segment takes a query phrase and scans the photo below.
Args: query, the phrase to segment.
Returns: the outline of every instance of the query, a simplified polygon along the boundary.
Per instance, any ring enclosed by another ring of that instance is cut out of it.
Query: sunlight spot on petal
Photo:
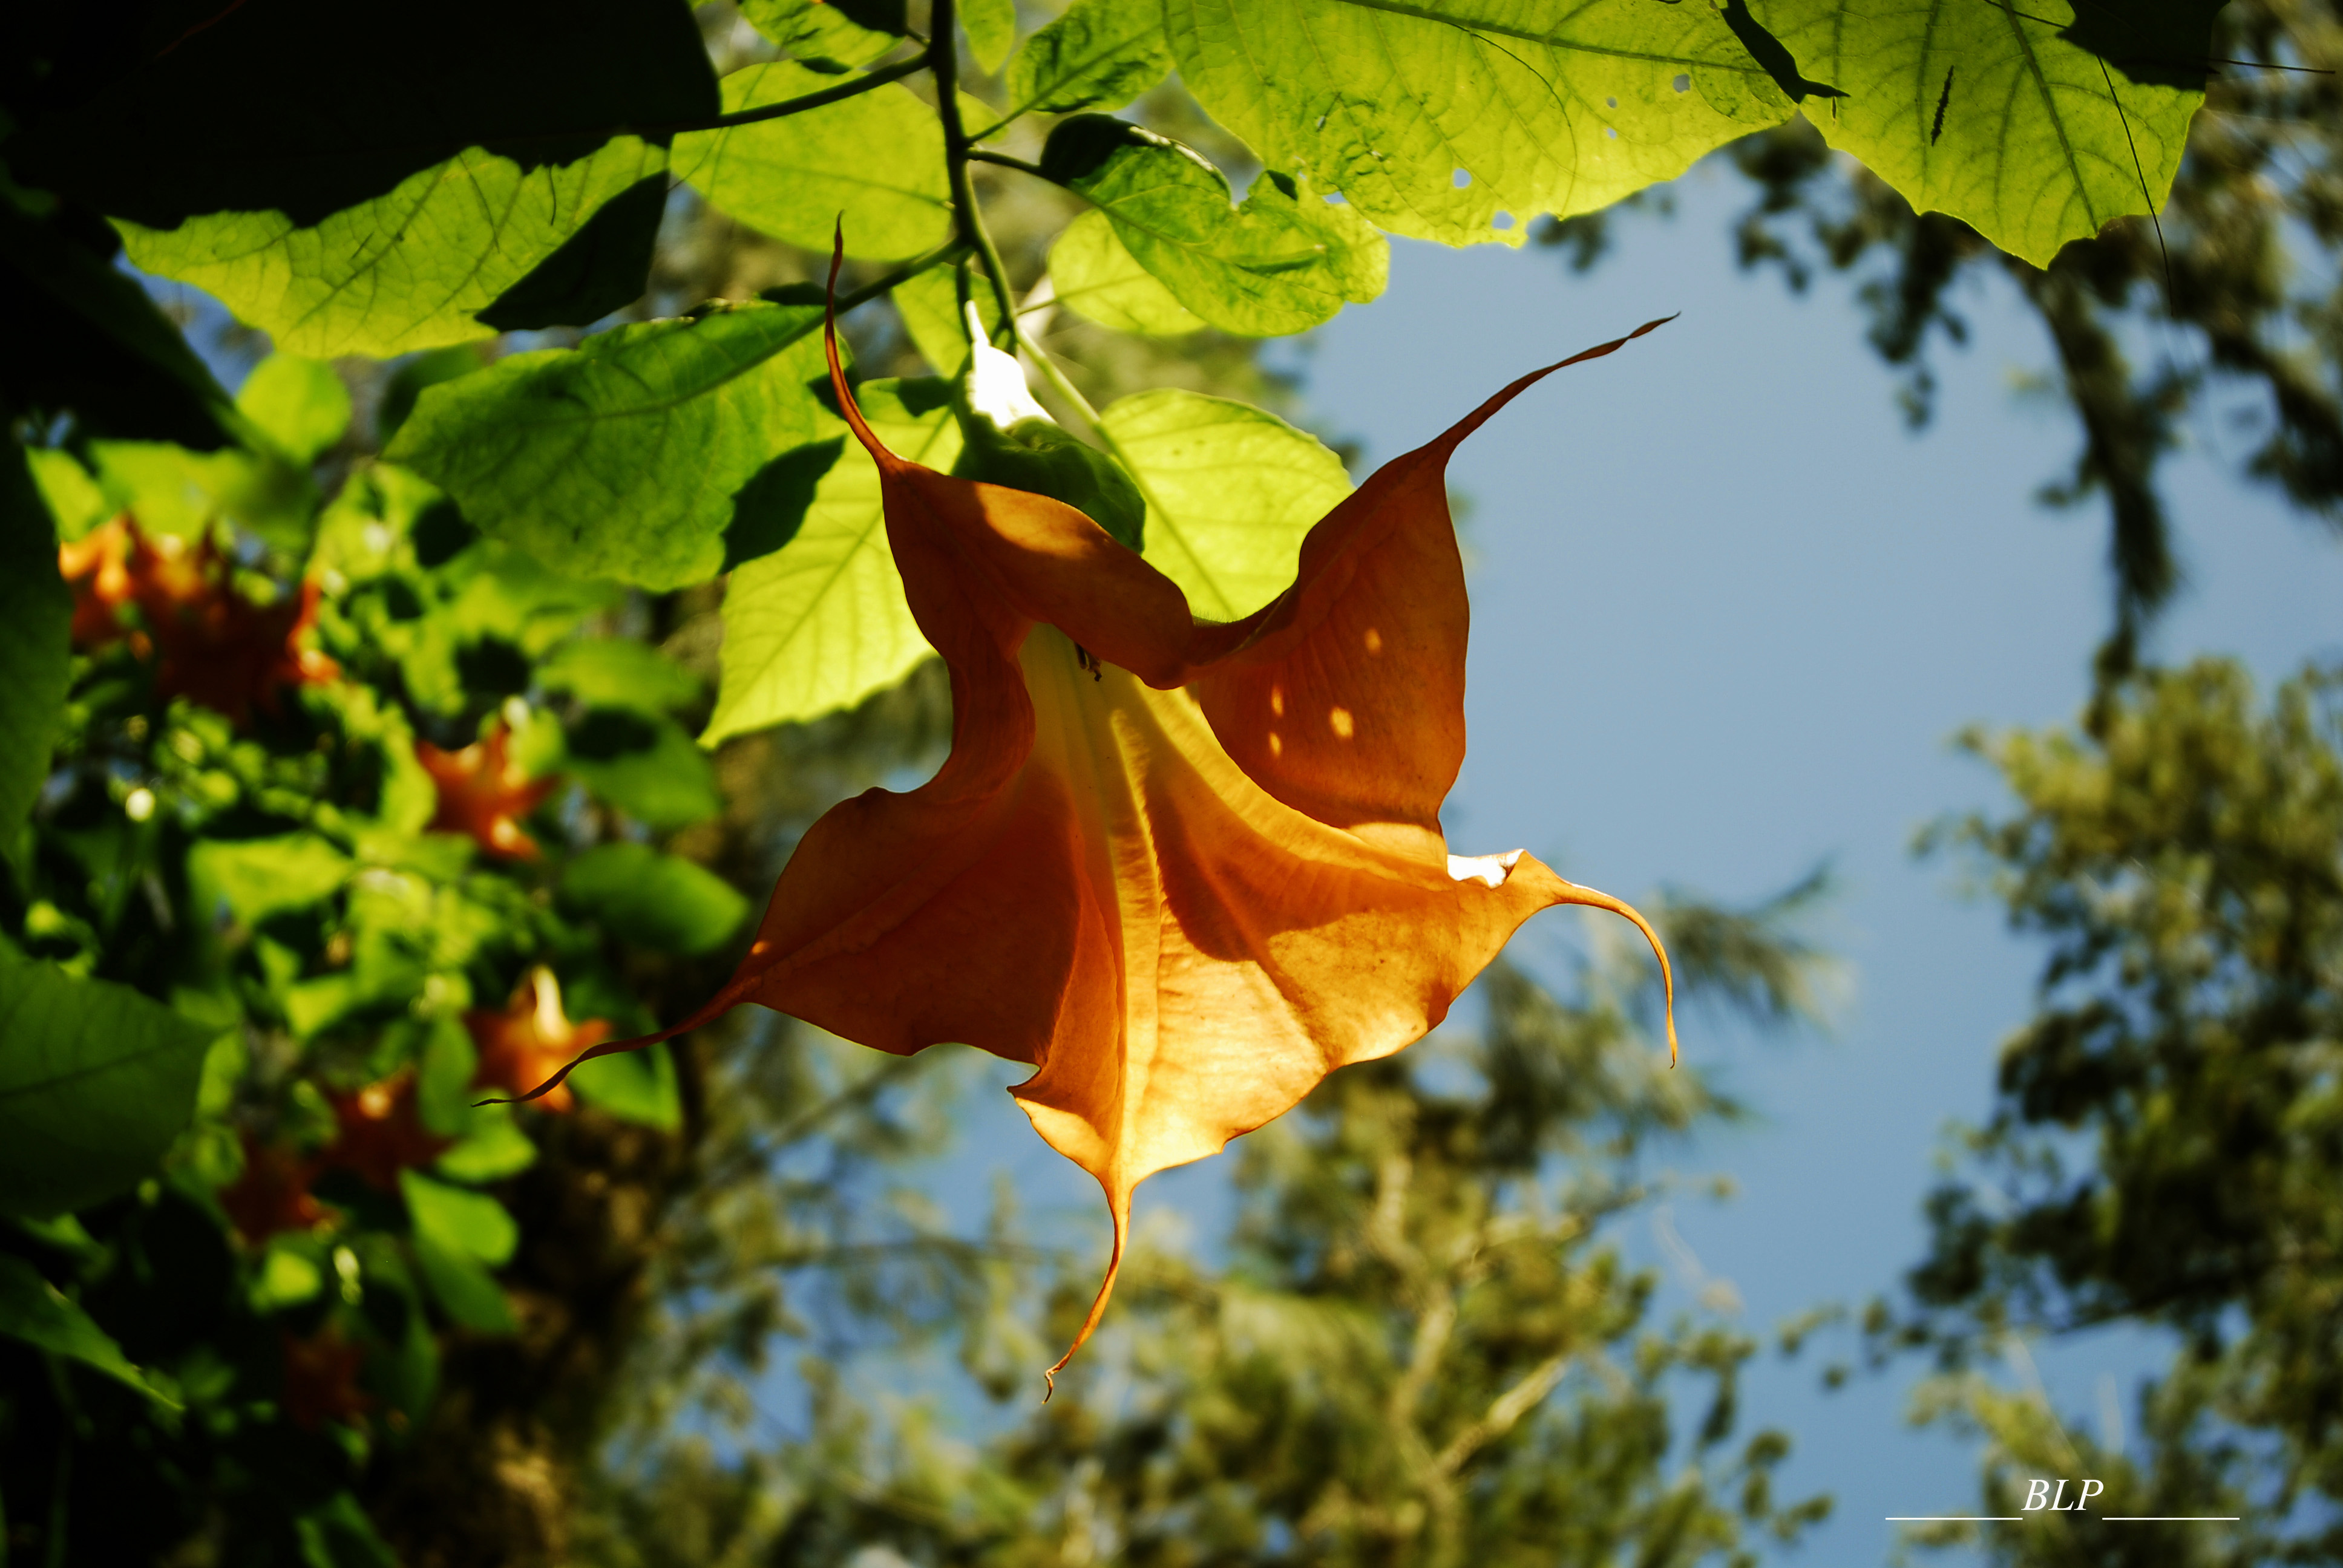
[[[1273,730],[1268,737],[1268,747],[1272,759],[1282,757],[1282,738]]]
[[[1354,735],[1355,726],[1353,714],[1346,709],[1338,706],[1332,708],[1329,715],[1330,727],[1337,739],[1349,739]]]
[[[1492,889],[1502,888],[1523,851],[1517,849],[1498,854],[1472,857],[1450,855],[1447,863],[1448,874],[1456,881],[1476,880]]]
[[[1372,628],[1365,629],[1363,642],[1366,651],[1372,655],[1378,654],[1383,650],[1383,640],[1378,629]]]
[[[1270,694],[1270,703],[1272,714],[1282,718],[1285,713],[1284,696],[1282,686],[1272,686]]]

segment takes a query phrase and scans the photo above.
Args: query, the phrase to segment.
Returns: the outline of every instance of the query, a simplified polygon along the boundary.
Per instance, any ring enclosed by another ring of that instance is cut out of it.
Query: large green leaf
[[[69,1211],[115,1193],[151,1171],[193,1113],[205,1053],[214,1033],[121,984],[71,978],[55,966],[0,953],[0,1211],[37,1216]]]
[[[933,111],[900,85],[890,84],[814,110],[717,132],[679,136],[675,148],[675,171],[721,209],[767,235],[806,248],[827,251],[841,217],[847,255],[870,259],[904,259],[944,243],[953,232],[940,128]],[[779,62],[733,72],[721,83],[727,113],[778,102],[837,86],[837,78],[793,62]]]
[[[749,910],[749,901],[729,883],[694,862],[635,843],[615,842],[597,846],[576,857],[562,869],[559,896],[566,905],[594,917],[622,940],[662,951],[692,956],[719,948],[739,930]]]
[[[1682,171],[1718,145],[1786,118],[1793,107],[1712,4],[1638,0],[1166,0],[1166,31],[1183,81],[1213,117],[1248,141],[1270,169],[1307,176],[1322,191],[1340,191],[1365,216],[1392,232],[1453,244],[1523,241],[1535,215],[1591,212]]]
[[[385,196],[329,215],[304,229],[282,212],[204,214],[166,231],[120,221],[127,251],[141,268],[202,286],[289,351],[324,357],[356,354],[383,357],[489,336],[500,328],[481,318],[610,201],[664,171],[667,154],[657,146],[626,136],[573,164],[533,168],[475,147],[416,174]],[[640,294],[638,286],[618,297],[595,299],[528,325],[589,322]]]
[[[1753,0],[1751,9],[1812,87],[1802,108],[1832,146],[1854,156],[1916,206],[1960,217],[2001,248],[2042,266],[2069,240],[2090,236],[2116,217],[2157,211],[2169,193],[2194,114],[2202,102],[2210,24],[2218,3],[2161,6],[2091,5],[2087,15],[2064,0],[2010,5],[1996,0],[1941,0],[1924,7],[1855,7],[1844,0]]]
[[[353,407],[348,389],[329,365],[287,354],[274,354],[256,367],[236,396],[237,407],[294,463],[310,464],[342,438],[349,425]]]
[[[855,447],[824,477],[802,528],[785,548],[733,572],[726,592],[719,698],[701,745],[784,722],[800,721],[856,702],[902,679],[930,650],[911,618],[886,538],[876,467]],[[957,459],[962,438],[950,406],[950,384],[940,379],[863,383],[857,398],[878,435],[900,456],[946,471]]]
[[[321,8],[302,0],[244,0],[193,25],[178,7],[145,12],[154,33],[119,52],[129,66],[64,111],[36,120],[10,148],[18,177],[62,190],[116,220],[140,266],[204,286],[290,352],[391,354],[488,334],[480,314],[506,302],[498,327],[588,322],[640,293],[659,205],[639,201],[627,211],[628,236],[600,233],[588,250],[635,256],[631,280],[565,247],[612,198],[662,173],[670,128],[710,118],[718,100],[704,46],[681,0],[505,0],[486,8],[459,0],[359,0]]]
[[[1280,173],[1265,172],[1241,206],[1232,206],[1227,181],[1209,161],[1168,138],[1107,116],[1085,116],[1064,122],[1051,133],[1042,166],[1100,209],[1130,255],[1183,306],[1210,324],[1246,337],[1301,332],[1328,320],[1347,302],[1363,303],[1380,296],[1387,281],[1388,251],[1383,237],[1347,206],[1323,202]]]
[[[811,489],[799,448],[837,427],[807,390],[820,369],[819,305],[715,302],[683,318],[626,326],[587,338],[578,348],[520,354],[472,375],[425,389],[387,455],[439,484],[477,528],[508,539],[570,575],[611,577],[662,590],[708,579],[727,563],[729,535],[786,536]]]
[[[1011,119],[1028,112],[1063,114],[1098,106],[1119,108],[1162,80],[1172,62],[1164,35],[1162,0],[1080,0],[1061,16],[1036,32],[1012,61],[1007,82]]]
[[[300,909],[324,900],[340,889],[356,869],[351,859],[321,836],[305,832],[255,839],[199,841],[188,851],[188,879],[197,896],[196,911],[208,917],[207,902],[216,901],[237,920],[253,925],[281,910]]]
[[[1079,216],[1062,230],[1049,250],[1048,267],[1056,301],[1082,317],[1111,328],[1149,336],[1175,337],[1202,329],[1207,322],[1180,303],[1164,284],[1143,267],[1124,246],[1106,215],[1093,210]]]
[[[79,1305],[62,1294],[27,1261],[16,1257],[0,1254],[0,1332],[47,1352],[77,1361],[175,1410],[179,1406],[152,1388],[115,1342]]]
[[[72,598],[58,573],[55,532],[46,505],[35,487],[23,448],[9,441],[0,444],[0,859],[12,855],[30,809],[46,779],[69,679]]]
[[[843,69],[873,63],[898,45],[907,24],[900,0],[852,0],[847,5],[827,0],[742,0],[740,14],[752,26],[799,60]]]
[[[1302,538],[1353,488],[1340,458],[1317,440],[1264,411],[1231,400],[1170,388],[1124,397],[1104,410],[1101,421],[1149,498],[1145,558],[1182,587],[1195,614],[1212,619],[1233,619],[1263,605],[1293,582]]]

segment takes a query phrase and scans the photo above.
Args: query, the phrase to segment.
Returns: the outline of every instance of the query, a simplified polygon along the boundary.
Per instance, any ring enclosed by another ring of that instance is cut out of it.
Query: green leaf
[[[772,526],[759,512],[777,504],[770,487],[754,484],[762,470],[839,427],[807,391],[821,369],[817,305],[717,302],[689,317],[620,327],[588,338],[578,347],[516,355],[483,371],[424,389],[387,455],[446,489],[469,522],[575,577],[609,577],[661,590],[706,580],[725,564],[727,531]]]
[[[0,446],[0,855],[12,858],[28,815],[47,777],[70,678],[69,631],[73,598],[58,574],[56,535],[20,447],[11,441]]]
[[[236,397],[237,407],[295,463],[311,464],[341,439],[349,426],[352,409],[348,389],[328,364],[287,354],[274,354],[256,367]]]
[[[962,0],[959,16],[968,37],[971,55],[981,71],[988,75],[997,72],[1015,44],[1018,20],[1016,0]],[[963,122],[971,126],[986,123],[980,119]]]
[[[675,171],[715,205],[752,227],[787,243],[826,253],[842,213],[846,255],[885,261],[910,257],[945,243],[953,231],[940,130],[934,112],[898,83],[798,115],[677,139]],[[838,85],[836,77],[791,62],[777,62],[731,73],[721,83],[726,113],[772,104]]]
[[[264,1254],[246,1297],[254,1312],[266,1313],[313,1301],[324,1288],[325,1276],[317,1243],[307,1237],[275,1238]]]
[[[511,1215],[493,1197],[445,1184],[410,1170],[401,1170],[398,1181],[417,1237],[495,1268],[509,1261],[518,1245],[518,1229]]]
[[[188,852],[188,878],[196,893],[196,910],[206,914],[214,903],[223,904],[238,922],[254,925],[275,913],[323,902],[340,889],[355,869],[350,859],[324,838],[307,832],[258,839],[199,841]]]
[[[123,1190],[151,1171],[192,1115],[206,1052],[214,1034],[123,985],[72,979],[55,966],[0,953],[0,1211],[43,1216],[76,1210]]]
[[[1361,215],[1390,232],[1455,245],[1495,241],[1519,246],[1536,215],[1589,213],[1680,173],[1716,146],[1786,119],[1793,107],[1712,5],[1638,1],[1562,7],[1534,0],[1169,0],[1164,25],[1182,79],[1213,118],[1248,142],[1269,169],[1308,177],[1322,191],[1340,191]]]
[[[1130,254],[1104,213],[1091,211],[1079,216],[1062,230],[1049,252],[1048,264],[1055,301],[1085,318],[1110,328],[1152,337],[1177,337],[1202,329],[1207,322],[1186,307]]]
[[[567,756],[559,767],[602,799],[654,831],[665,832],[709,819],[721,812],[722,801],[709,759],[674,721],[616,709],[591,709],[568,730]]]
[[[643,844],[619,842],[599,845],[573,859],[562,871],[559,892],[564,905],[597,919],[619,940],[658,950],[689,956],[708,952],[723,945],[739,929],[749,910],[749,900],[729,884],[693,861],[657,851]]]
[[[721,671],[716,710],[699,743],[709,748],[729,736],[817,717],[899,682],[931,651],[912,620],[885,536],[877,468],[858,447],[850,451],[823,480],[804,524],[788,548],[734,571],[726,589]],[[866,417],[885,444],[903,457],[945,472],[957,461],[962,438],[950,407],[950,385],[940,379],[865,382],[856,392]]]
[[[1121,107],[1162,80],[1172,65],[1161,0],[1081,0],[1030,38],[1011,66],[1007,83],[1011,119],[1027,112],[1065,114],[1093,106]]]
[[[955,268],[932,267],[897,286],[890,294],[915,346],[937,373],[947,379],[956,379],[967,367],[970,353]],[[997,332],[1001,318],[998,301],[989,286],[980,285],[970,292],[988,331]]]
[[[578,163],[534,168],[476,147],[415,174],[385,196],[329,215],[313,228],[300,228],[282,211],[215,213],[194,216],[167,231],[117,219],[130,257],[140,268],[203,287],[289,351],[323,357],[360,355],[380,357],[491,336],[498,329],[480,317],[610,201],[667,167],[663,148],[623,136]]]
[[[295,1537],[305,1568],[399,1568],[397,1554],[381,1539],[360,1503],[347,1491],[336,1493],[327,1503],[303,1513],[294,1520]]]
[[[2117,217],[2157,211],[2168,195],[2203,89],[2213,4],[2178,7],[2091,6],[2086,15],[2064,0],[2013,7],[1976,0],[1912,10],[1852,8],[1843,0],[1756,0],[1751,9],[1805,75],[1818,79],[1801,106],[1831,146],[1854,156],[1916,206],[1961,218],[2002,249],[2045,266],[2068,240],[2091,236]],[[2163,15],[2167,10],[2193,13],[2185,25]]]
[[[567,1081],[582,1100],[613,1117],[669,1132],[681,1126],[681,1102],[675,1069],[666,1044],[659,1044],[639,1050],[598,1058],[578,1066]]]
[[[67,451],[56,448],[19,448],[30,465],[35,483],[55,524],[57,540],[68,542],[81,538],[113,516],[116,508],[88,471]]]
[[[644,294],[670,186],[663,172],[649,174],[609,200],[552,252],[476,315],[479,323],[501,332],[589,324],[631,303]]]
[[[528,1168],[538,1158],[537,1147],[512,1120],[508,1106],[489,1106],[479,1108],[483,1119],[478,1129],[446,1151],[436,1162],[433,1169],[452,1181],[477,1184],[498,1181]],[[503,1116],[488,1120],[486,1112],[503,1111]]]
[[[1099,207],[1131,256],[1185,307],[1207,322],[1235,334],[1259,337],[1301,332],[1332,318],[1346,302],[1364,303],[1383,293],[1389,260],[1384,239],[1346,206],[1325,203],[1280,173],[1264,173],[1241,206],[1232,207],[1225,177],[1200,155],[1157,134],[1101,116],[1083,116],[1061,123],[1051,134],[1041,162],[1045,169]]]
[[[319,8],[301,0],[243,0],[146,51],[95,94],[10,142],[12,170],[114,218],[139,266],[203,286],[291,353],[388,355],[488,335],[479,315],[556,254],[608,203],[665,169],[667,128],[711,117],[718,99],[705,48],[687,6],[638,0],[507,0],[485,8],[454,0],[373,1]]]
[[[873,63],[896,46],[906,25],[901,0],[860,0],[844,5],[827,0],[742,0],[740,14],[755,28],[799,60],[842,71]]]
[[[564,643],[536,668],[535,681],[547,691],[567,691],[587,705],[624,708],[653,716],[689,706],[699,699],[703,689],[700,678],[653,648],[629,639],[596,638]]]
[[[117,1345],[80,1306],[61,1293],[27,1261],[14,1256],[0,1254],[0,1332],[51,1354],[76,1361],[115,1379],[169,1409],[178,1405],[151,1387]]]
[[[1121,399],[1103,411],[1101,421],[1149,498],[1145,558],[1181,587],[1197,616],[1227,621],[1250,613],[1285,589],[1294,579],[1302,538],[1353,488],[1339,457],[1314,438],[1266,412],[1235,401],[1164,388]]]

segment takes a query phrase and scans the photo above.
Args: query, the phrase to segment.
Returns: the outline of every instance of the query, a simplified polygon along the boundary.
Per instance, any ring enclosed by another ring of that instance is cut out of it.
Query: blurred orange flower
[[[247,1243],[257,1243],[280,1231],[307,1231],[328,1218],[327,1211],[310,1192],[309,1185],[318,1168],[314,1161],[287,1147],[262,1143],[247,1132],[243,1137],[245,1166],[237,1180],[219,1191],[217,1200],[241,1236]]]
[[[399,1170],[430,1164],[454,1141],[430,1131],[421,1121],[414,1071],[406,1069],[352,1093],[330,1097],[339,1135],[317,1158],[321,1167],[348,1169],[371,1186],[386,1193],[397,1191]]]
[[[423,741],[416,742],[416,756],[437,785],[437,803],[429,829],[470,837],[487,851],[509,859],[535,859],[540,848],[518,825],[559,783],[556,777],[531,779],[509,755],[509,729],[500,725],[485,739],[452,752]]]
[[[497,1088],[517,1095],[535,1088],[585,1050],[609,1039],[613,1029],[606,1020],[570,1020],[565,1013],[558,979],[548,967],[536,966],[513,993],[505,1010],[482,1010],[468,1013],[464,1020],[479,1050],[474,1086]],[[571,1090],[565,1083],[551,1090],[538,1101],[548,1111],[567,1111],[574,1104]]]
[[[363,1347],[346,1341],[329,1328],[305,1341],[287,1333],[281,1335],[283,1407],[287,1419],[306,1432],[317,1432],[328,1422],[353,1422],[377,1402],[357,1385],[366,1355]]]
[[[240,729],[249,725],[255,709],[275,713],[283,687],[331,681],[341,674],[337,661],[311,646],[321,588],[312,579],[269,605],[256,604],[234,586],[227,563],[208,537],[194,548],[174,536],[148,537],[126,513],[59,549],[60,572],[74,590],[73,645],[86,651],[127,637],[136,656],[156,658],[156,694],[165,699],[181,696],[227,716]],[[118,613],[125,604],[136,606],[144,629],[126,629]]]

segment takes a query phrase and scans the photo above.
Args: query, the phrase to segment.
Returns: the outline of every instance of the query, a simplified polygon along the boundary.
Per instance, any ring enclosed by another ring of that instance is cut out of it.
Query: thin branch
[[[968,159],[1015,169],[1046,180],[1051,178],[1039,164],[1014,156],[970,146],[965,155]]]
[[[929,62],[926,55],[919,55],[890,65],[879,67],[842,85],[774,104],[727,113],[709,120],[641,127],[655,134],[679,134],[725,129],[784,117],[851,98],[927,68]]]
[[[949,181],[954,206],[955,222],[961,241],[980,258],[994,294],[1001,320],[1014,335],[1015,304],[1000,256],[983,225],[969,167],[972,152],[960,113],[957,84],[957,37],[953,0],[934,0],[931,11],[931,38],[926,56],[935,85],[939,116],[944,133]]]
[[[1459,1432],[1434,1462],[1442,1476],[1452,1476],[1477,1450],[1502,1437],[1554,1390],[1573,1358],[1573,1352],[1565,1351],[1547,1359],[1492,1402],[1482,1416]]]

